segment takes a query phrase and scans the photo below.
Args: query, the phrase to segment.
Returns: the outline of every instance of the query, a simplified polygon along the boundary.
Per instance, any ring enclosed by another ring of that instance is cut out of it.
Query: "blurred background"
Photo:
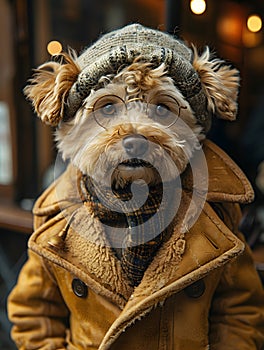
[[[53,166],[56,155],[52,129],[42,124],[32,112],[31,106],[25,101],[22,90],[31,74],[33,68],[50,59],[51,55],[71,47],[80,52],[98,38],[99,35],[132,22],[136,22],[173,33],[201,48],[208,44],[218,55],[238,68],[242,74],[238,121],[231,123],[218,120],[214,122],[210,137],[233,157],[253,183],[256,194],[256,201],[248,208],[244,208],[243,228],[253,248],[263,241],[263,237],[264,146],[264,40],[263,32],[264,8],[264,0],[98,0],[0,0],[0,239],[0,350],[16,349],[9,338],[10,325],[6,315],[6,298],[16,279],[19,271],[26,258],[26,247],[28,238],[32,230],[32,221],[31,210],[35,200],[53,178]],[[262,251],[256,250],[256,258],[260,263]],[[264,265],[259,264],[259,270]]]

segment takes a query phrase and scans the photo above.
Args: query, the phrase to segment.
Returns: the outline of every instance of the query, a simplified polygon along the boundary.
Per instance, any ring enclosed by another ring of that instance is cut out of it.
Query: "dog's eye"
[[[170,109],[164,104],[160,104],[156,106],[155,112],[156,116],[160,118],[164,118],[168,117],[170,113]]]
[[[117,111],[115,104],[111,103],[109,103],[105,105],[101,108],[101,112],[103,115],[104,116],[108,117],[115,116]]]

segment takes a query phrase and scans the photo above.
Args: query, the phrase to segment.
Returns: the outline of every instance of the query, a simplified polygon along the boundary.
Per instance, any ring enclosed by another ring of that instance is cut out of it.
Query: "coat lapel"
[[[101,236],[97,243],[89,239],[90,234],[97,234],[102,229],[98,229],[98,223],[96,219],[92,217],[86,217],[82,223],[87,225],[86,235],[80,234],[77,227],[71,226],[67,228],[68,222],[65,218],[65,213],[61,212],[34,232],[29,241],[29,248],[36,252],[41,256],[69,271],[72,275],[80,279],[96,292],[110,300],[121,309],[125,306],[127,300],[132,292],[126,277],[122,270],[120,262],[115,256],[111,249],[105,244],[101,244],[102,241]],[[62,232],[65,232],[65,228],[68,231],[63,243],[63,248],[58,249],[49,243]]]
[[[254,192],[250,183],[242,171],[227,154],[210,140],[207,139],[203,141],[203,151],[206,159],[208,170],[208,184],[207,201],[249,203],[254,199]],[[192,176],[190,167],[188,167],[182,179],[182,184],[185,189],[191,191],[192,189]]]

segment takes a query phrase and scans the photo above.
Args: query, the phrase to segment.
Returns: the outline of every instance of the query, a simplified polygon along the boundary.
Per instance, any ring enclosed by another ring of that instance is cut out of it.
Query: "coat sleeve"
[[[20,350],[33,349],[47,349],[51,350],[66,349],[65,337],[67,326],[68,312],[60,293],[50,274],[44,264],[42,258],[30,251],[28,260],[21,271],[17,284],[9,296],[8,303],[8,311],[10,320],[14,324],[11,333],[13,339]]]
[[[260,350],[264,349],[264,298],[263,287],[255,268],[250,249],[245,242],[245,249],[243,253],[224,268],[222,276],[219,285],[216,290],[211,308],[210,321],[211,326],[210,333],[210,350]],[[235,212],[233,208],[228,208],[229,215],[234,218],[238,218],[239,211]],[[243,237],[234,226],[233,231],[244,241]]]

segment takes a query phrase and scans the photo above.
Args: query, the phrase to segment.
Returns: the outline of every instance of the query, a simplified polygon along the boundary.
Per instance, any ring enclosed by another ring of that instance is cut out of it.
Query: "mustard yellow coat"
[[[9,316],[14,325],[12,329],[12,336],[20,350],[28,349],[113,350],[247,350],[262,349],[264,342],[264,294],[248,249],[237,229],[237,225],[240,219],[239,203],[251,201],[253,195],[251,187],[243,174],[231,160],[211,142],[205,141],[204,150],[208,162],[209,178],[209,190],[204,208],[198,220],[190,230],[182,236],[175,230],[171,237],[162,246],[147,269],[139,286],[132,291],[118,261],[110,248],[94,244],[68,226],[62,211],[78,204],[72,199],[70,189],[72,166],[38,200],[34,208],[35,220],[35,231],[29,241],[29,259],[21,271],[17,284],[9,296],[8,306]],[[83,220],[88,233],[96,235],[99,228],[95,218],[87,214]],[[64,186],[66,199],[59,204],[56,197],[56,186]],[[53,238],[63,235],[67,226],[67,233],[62,245]],[[216,202],[221,210],[216,212],[209,203]],[[183,213],[179,208],[179,218]]]

